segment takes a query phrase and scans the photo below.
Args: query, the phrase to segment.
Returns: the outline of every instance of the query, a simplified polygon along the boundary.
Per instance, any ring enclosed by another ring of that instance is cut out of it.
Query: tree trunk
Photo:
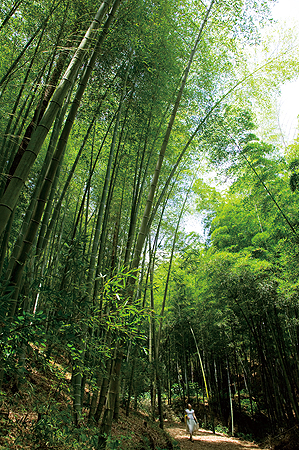
[[[62,80],[56,89],[40,122],[32,136],[28,146],[5,192],[0,201],[0,234],[2,233],[8,221],[10,215],[18,200],[22,188],[28,176],[33,164],[52,125],[58,112],[61,107],[70,88],[73,86],[78,69],[81,65],[85,54],[85,50],[88,45],[93,32],[100,24],[108,8],[109,0],[104,0],[93,21],[80,44],[65,73]],[[106,35],[114,14],[121,0],[115,0],[113,9],[107,20],[102,35],[102,41]],[[91,65],[85,70],[86,78],[86,84],[91,71]],[[98,48],[98,42],[93,53],[93,64],[95,61]],[[78,90],[85,89],[85,86]]]
[[[66,145],[75,117],[92,69],[95,63],[100,46],[105,38],[113,17],[114,12],[118,6],[120,0],[115,0],[114,6],[104,26],[104,28],[99,38],[88,65],[85,70],[72,105],[62,132],[48,172],[43,184],[34,215],[27,231],[20,256],[16,262],[16,264],[12,274],[11,281],[12,286],[17,286],[22,275],[25,263],[28,256],[41,219],[51,186],[61,157],[65,150]]]
[[[119,390],[119,379],[121,367],[122,359],[122,354],[120,350],[118,350],[117,353],[112,374],[111,375],[107,397],[105,409],[102,421],[99,432],[99,438],[98,443],[97,450],[104,450],[106,447],[107,437],[110,435],[114,412],[116,400]]]
[[[228,385],[229,399],[231,418],[231,431],[233,437],[234,435],[234,415],[232,398],[231,385],[229,370],[229,364],[227,359],[227,371]]]
[[[12,163],[9,168],[8,179],[5,188],[6,189],[8,185],[10,180],[14,173],[30,141],[31,136],[36,127],[40,121],[45,111],[57,85],[60,77],[67,57],[70,51],[64,49],[60,54],[57,60],[55,67],[51,76],[49,76],[54,60],[61,36],[63,28],[62,26],[57,38],[55,48],[53,52],[52,60],[48,71],[48,75],[46,79],[46,86],[43,90],[42,95],[42,99],[38,103],[36,108],[32,119],[26,130],[17,152]]]
[[[14,14],[20,5],[23,1],[24,0],[18,0],[11,8],[9,12],[6,15],[1,25],[0,26],[0,30],[7,24],[9,20]]]
[[[148,225],[154,197],[156,191],[161,170],[167,146],[178,109],[187,80],[193,59],[204,28],[206,24],[213,5],[215,0],[211,0],[211,2],[201,26],[200,30],[191,53],[187,66],[184,73],[180,88],[174,105],[168,125],[160,151],[156,166],[154,175],[152,179],[151,186],[149,191],[145,209],[140,227],[136,245],[134,255],[132,266],[133,269],[138,269],[141,254],[145,239],[148,233]],[[134,284],[134,279],[131,280],[132,284]]]

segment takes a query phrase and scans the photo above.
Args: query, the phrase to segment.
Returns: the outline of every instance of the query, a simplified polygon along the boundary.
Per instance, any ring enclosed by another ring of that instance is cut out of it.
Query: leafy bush
[[[215,428],[215,432],[221,433],[224,434],[226,434],[226,436],[229,432],[228,428],[224,426],[221,424],[217,424]]]
[[[40,415],[39,420],[34,424],[28,437],[29,441],[39,445],[55,446],[62,445],[65,450],[72,450],[76,449],[81,450],[89,450],[97,444],[97,430],[86,427],[82,424],[80,427],[76,428],[73,424],[72,412],[70,407],[62,411],[58,411],[59,405],[55,404],[48,410],[47,414]]]

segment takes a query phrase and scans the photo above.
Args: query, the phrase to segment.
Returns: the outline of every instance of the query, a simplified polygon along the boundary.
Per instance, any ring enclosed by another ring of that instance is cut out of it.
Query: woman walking
[[[190,438],[191,442],[194,442],[193,437],[193,433],[197,425],[197,418],[196,418],[194,410],[192,408],[191,404],[188,404],[188,409],[185,410],[186,416],[187,428],[187,432],[188,430],[190,434]]]

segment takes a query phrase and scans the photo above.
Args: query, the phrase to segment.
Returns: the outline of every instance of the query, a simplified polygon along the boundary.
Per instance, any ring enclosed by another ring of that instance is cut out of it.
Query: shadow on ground
[[[181,450],[195,449],[208,450],[258,450],[260,447],[253,443],[230,437],[224,435],[219,433],[214,434],[210,431],[199,429],[194,436],[194,442],[191,442],[188,438],[188,434],[185,429],[184,425],[180,423],[170,424],[165,424],[165,428],[171,436],[175,439],[179,446]],[[265,448],[262,450],[266,450]]]

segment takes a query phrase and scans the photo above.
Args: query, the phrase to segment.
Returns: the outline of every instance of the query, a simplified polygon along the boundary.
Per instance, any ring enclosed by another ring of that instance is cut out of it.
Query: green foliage
[[[289,170],[293,173],[291,173],[289,182],[291,191],[294,192],[298,189],[299,183],[299,177],[296,171],[298,168],[299,164],[299,160],[298,159],[294,159],[289,165]]]
[[[249,398],[241,397],[241,404],[242,410],[243,410],[248,414],[254,414],[258,413],[258,407],[257,403],[253,400],[249,401],[251,400]]]
[[[71,409],[60,411],[60,404],[52,404],[45,414],[42,414],[40,418],[34,426],[33,426],[28,440],[36,444],[52,446],[55,445],[62,445],[64,449],[78,449],[86,450],[96,446],[98,437],[97,430],[82,425],[78,428],[74,427],[72,413]]]
[[[290,188],[292,192],[294,192],[298,189],[299,183],[299,177],[297,173],[292,173],[290,177],[290,182],[289,180],[290,186]]]
[[[194,189],[198,196],[198,209],[208,214],[207,227],[210,234],[205,246],[196,251],[187,247],[177,252],[172,269],[170,307],[167,311],[166,337],[171,341],[171,350],[176,355],[173,370],[172,396],[178,398],[191,394],[192,387],[189,381],[192,375],[200,386],[204,386],[194,344],[190,338],[189,324],[194,330],[210,383],[211,406],[220,417],[226,417],[221,423],[226,423],[229,414],[229,395],[227,382],[228,370],[231,378],[231,390],[234,400],[234,407],[253,417],[261,412],[270,415],[271,407],[268,402],[266,393],[254,374],[262,370],[272,390],[279,383],[295,386],[297,365],[292,362],[297,340],[294,333],[298,332],[298,321],[290,316],[298,317],[298,267],[294,265],[298,258],[298,240],[287,223],[286,216],[297,230],[298,225],[297,216],[298,205],[297,196],[292,195],[288,186],[288,168],[285,160],[273,146],[255,140],[245,144],[243,149],[233,149],[224,162],[231,164],[225,174],[233,176],[233,182],[226,192],[221,193],[200,180]],[[284,390],[285,401],[297,403],[292,394]],[[298,164],[294,163],[289,168],[294,174]],[[285,410],[281,401],[276,412]],[[284,348],[284,360],[281,354],[280,345]],[[243,437],[250,434],[240,431]],[[288,373],[282,371],[288,366]]]
[[[213,165],[219,165],[225,163],[231,165],[237,158],[241,150],[240,145],[256,137],[251,133],[256,127],[255,123],[254,123],[251,111],[239,108],[235,108],[227,105],[223,110],[214,115],[210,118],[206,128],[204,129],[203,138],[204,142],[208,143],[208,156]]]
[[[65,374],[79,375],[76,401],[86,386],[95,391],[102,375],[110,376],[110,363],[117,348],[125,355],[122,374],[119,378],[124,401],[132,378],[132,400],[149,399],[149,391],[156,383],[149,358],[155,354],[155,326],[163,325],[159,353],[155,357],[161,375],[162,397],[167,391],[173,399],[202,394],[203,382],[198,353],[202,356],[217,413],[225,415],[228,401],[227,370],[231,371],[232,385],[244,388],[248,397],[241,400],[241,407],[253,413],[262,408],[270,410],[268,398],[258,377],[274,373],[268,380],[273,393],[279,386],[283,412],[275,411],[272,416],[292,419],[289,404],[297,410],[285,385],[297,393],[296,360],[298,337],[298,241],[292,237],[285,220],[286,215],[297,231],[298,223],[298,201],[287,187],[291,170],[290,186],[294,193],[298,186],[296,145],[288,157],[293,161],[289,167],[273,146],[259,141],[253,133],[256,125],[248,100],[232,94],[232,87],[237,85],[244,57],[241,46],[258,41],[257,27],[267,17],[269,1],[243,1],[217,2],[199,46],[169,141],[157,191],[159,196],[182,149],[195,129],[198,133],[188,148],[182,170],[168,194],[169,198],[161,219],[159,209],[151,227],[151,234],[161,227],[152,287],[146,276],[149,255],[144,254],[144,266],[138,275],[127,270],[136,244],[138,228],[169,116],[190,51],[206,10],[204,1],[122,1],[116,19],[102,48],[76,117],[45,213],[31,241],[33,247],[24,257],[24,276],[19,282],[20,295],[16,300],[16,314],[11,318],[13,287],[3,282],[0,316],[1,320],[0,352],[6,386],[10,383],[17,390],[34,369],[55,375],[58,387],[53,383],[45,406],[30,400],[41,417],[31,428],[30,438],[34,444],[83,449],[96,445],[96,430],[87,428],[83,418],[76,429],[70,405],[72,393]],[[6,78],[0,93],[1,134],[0,167],[2,189],[22,138],[56,69],[58,84],[94,14],[95,4],[90,0],[75,0],[71,2],[31,1],[23,0],[0,32],[0,80]],[[194,186],[198,211],[204,211],[209,235],[205,244],[179,233],[171,271],[164,318],[160,315],[174,230],[184,191],[204,151],[211,165],[234,179],[231,188],[226,195],[199,179]],[[3,235],[3,281],[11,264],[18,266],[18,239],[36,187],[43,182],[41,172],[48,151],[49,135],[37,158],[19,199],[11,229],[7,229],[7,244]],[[128,75],[123,110],[115,140],[116,148],[105,204],[100,204],[117,111],[128,66]],[[284,80],[298,71],[295,60],[281,66]],[[7,0],[0,7],[0,27],[15,2]],[[89,55],[89,49],[70,92],[72,100]],[[84,147],[69,185],[65,183],[84,139]],[[122,448],[123,440],[108,438],[107,448]],[[56,401],[62,383],[66,408]],[[56,63],[65,51],[65,66],[56,68]],[[36,246],[44,231],[46,237],[42,250]],[[60,206],[56,202],[65,186],[66,192]],[[149,295],[156,311],[146,309]],[[137,301],[132,286],[140,282]],[[104,215],[100,224],[96,220],[102,208]],[[97,261],[93,276],[90,260]],[[273,206],[273,195],[282,209]],[[280,65],[275,64],[275,82]],[[149,339],[148,322],[154,335]],[[36,31],[36,36],[29,46],[25,47]],[[272,197],[264,189],[270,185]],[[189,331],[195,329],[195,341]],[[286,372],[290,380],[283,380]]]
[[[12,377],[15,374],[24,375],[26,369],[22,362],[22,358],[26,353],[27,351],[32,352],[32,347],[39,348],[42,352],[46,348],[48,335],[44,328],[46,317],[46,315],[41,311],[35,314],[24,312],[17,316],[10,326],[6,325],[2,330],[0,343],[1,357],[4,372],[8,377]]]
[[[217,424],[215,427],[215,432],[222,433],[226,435],[230,434],[229,433],[229,429],[226,427],[220,424]]]
[[[246,441],[252,442],[256,441],[255,440],[254,436],[250,433],[246,434],[241,432],[239,433],[240,432],[236,433],[236,437],[237,437]]]
[[[109,450],[121,450],[125,448],[129,448],[131,444],[132,445],[130,441],[132,440],[133,436],[133,434],[130,435],[122,436],[115,438],[111,437],[113,436],[108,436],[106,445],[106,449]]]

